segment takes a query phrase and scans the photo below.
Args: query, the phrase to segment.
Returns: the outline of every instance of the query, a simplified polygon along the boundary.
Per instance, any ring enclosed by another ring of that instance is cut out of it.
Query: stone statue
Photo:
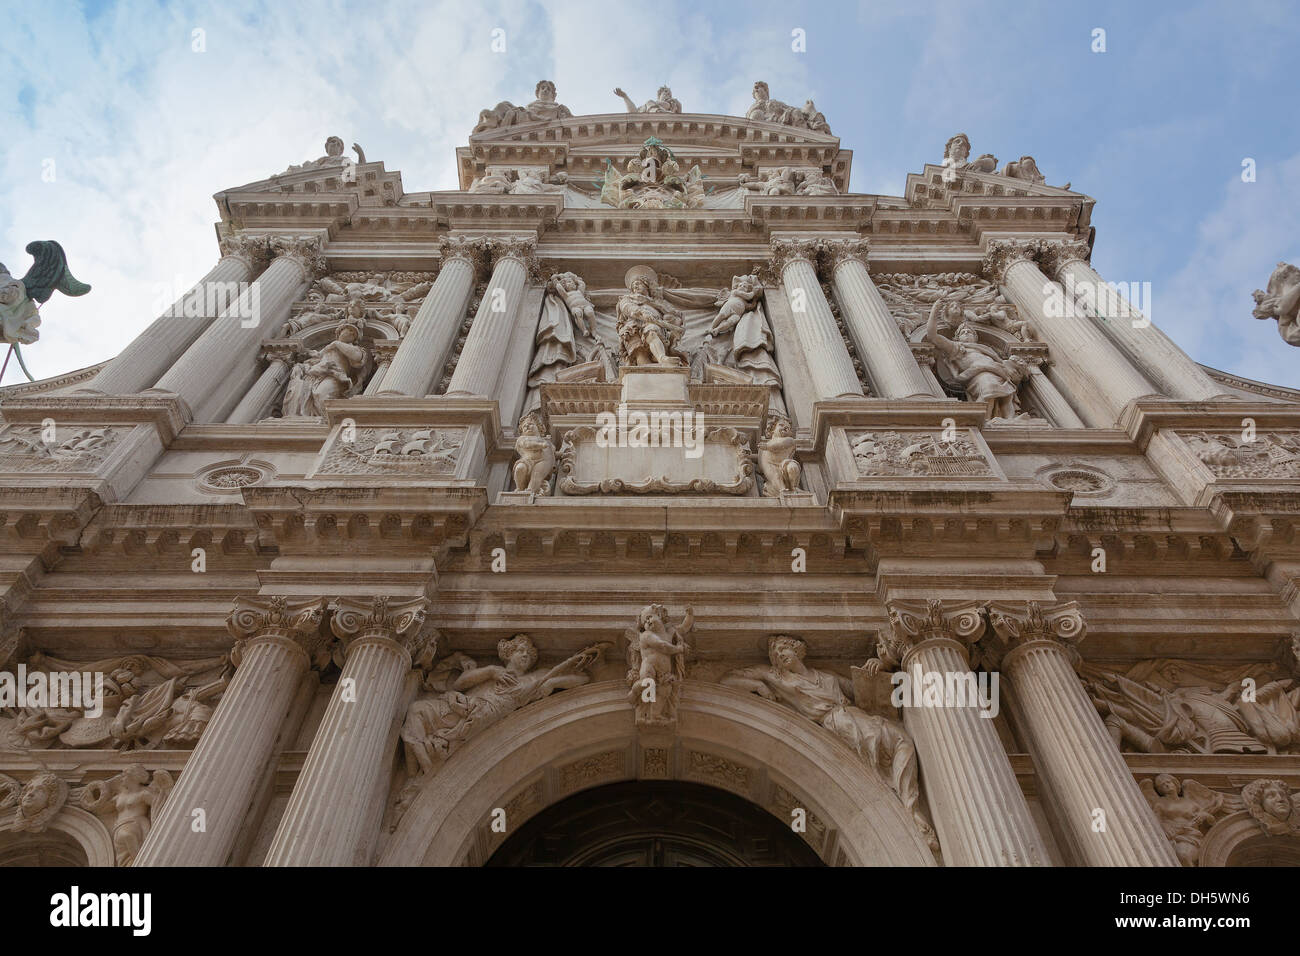
[[[984,173],[994,173],[997,168],[997,158],[991,154],[983,154],[973,162],[969,161],[971,146],[969,138],[963,133],[959,133],[948,140],[945,145],[943,165],[952,171],[965,170]]]
[[[800,183],[796,190],[796,195],[811,196],[831,196],[838,195],[838,189],[830,177],[821,170],[807,172],[803,175]]]
[[[685,676],[685,657],[688,650],[686,639],[694,625],[693,609],[688,605],[680,625],[671,625],[665,605],[653,604],[643,608],[638,616],[636,629],[626,629],[629,691],[628,700],[636,707],[636,724],[645,727],[669,727],[675,724],[681,682]]]
[[[789,492],[798,490],[802,467],[795,458],[795,439],[790,421],[782,415],[771,414],[764,441],[758,444],[760,466],[765,479],[762,495],[770,497],[779,497],[782,492]]]
[[[1300,752],[1300,684],[1290,678],[1268,682],[1258,687],[1253,700],[1247,700],[1243,695],[1236,698],[1236,707],[1253,737],[1267,746],[1269,753]]]
[[[644,366],[650,365],[679,366],[688,364],[687,356],[676,348],[684,331],[684,321],[680,312],[662,297],[654,270],[644,266],[634,266],[626,275],[627,293],[619,297],[616,306],[617,329],[620,341],[620,360],[623,365]]]
[[[1205,832],[1215,821],[1215,815],[1225,809],[1225,797],[1190,779],[1181,781],[1166,772],[1155,776],[1154,782],[1149,778],[1141,781],[1140,788],[1158,818],[1180,861],[1185,866],[1197,866]]]
[[[589,337],[593,334],[595,315],[594,306],[587,295],[587,287],[585,281],[573,272],[553,274],[547,282],[547,291],[552,292],[563,300],[573,325],[581,335]]]
[[[1285,781],[1278,779],[1257,779],[1248,783],[1242,788],[1241,797],[1247,811],[1259,824],[1265,833],[1274,836],[1300,837],[1300,792],[1291,793]]]
[[[327,400],[350,397],[361,383],[362,374],[368,358],[366,350],[358,344],[365,326],[365,306],[358,298],[349,303],[345,316],[336,329],[336,339],[322,349],[308,351],[308,360],[296,364],[285,392],[282,408],[282,418],[309,417],[323,417]]]
[[[68,783],[49,770],[41,770],[24,784],[11,777],[0,773],[0,810],[14,809],[14,818],[0,826],[0,830],[5,829],[22,832],[44,832],[68,801],[70,790]]]
[[[537,494],[545,494],[549,489],[549,483],[556,464],[556,449],[550,438],[545,434],[542,421],[537,413],[530,412],[521,417],[518,424],[518,435],[515,442],[515,448],[519,456],[513,467],[515,491],[525,491]]]
[[[40,323],[36,304],[48,301],[56,290],[72,297],[84,295],[91,290],[91,286],[77,280],[68,269],[65,254],[59,243],[51,240],[29,242],[24,250],[34,257],[34,263],[21,280],[12,276],[4,265],[0,262],[0,341],[14,345],[35,343],[39,337],[37,329]]]
[[[963,321],[956,329],[952,340],[937,331],[940,312],[949,306],[942,300],[934,303],[931,309],[925,337],[948,359],[958,382],[965,388],[969,401],[988,404],[991,419],[1013,421],[1020,413],[1016,397],[1018,388],[1028,372],[1028,368],[1021,360],[1000,358],[992,348],[978,342],[978,333],[972,325]]]
[[[1045,178],[1038,169],[1032,156],[1022,156],[1018,162],[1010,162],[1001,170],[1000,174],[1009,177],[1037,184],[1045,183]]]
[[[730,288],[720,292],[715,303],[721,307],[709,329],[709,334],[716,336],[727,333],[739,323],[744,315],[755,310],[763,291],[763,286],[755,273],[741,276],[734,276]]]
[[[114,816],[113,839],[117,865],[124,868],[132,865],[151,828],[152,818],[160,810],[173,786],[173,778],[167,770],[157,770],[152,774],[140,764],[135,764],[107,781],[96,781],[87,785],[81,800],[83,808],[93,811],[110,810]]]
[[[671,150],[655,137],[649,137],[644,142],[637,156],[627,161],[624,173],[619,173],[611,161],[607,160],[600,195],[601,203],[619,208],[638,209],[701,208],[704,204],[703,174],[697,164],[683,177],[679,162]]]
[[[702,351],[709,352],[714,339],[730,335],[730,347],[723,359],[724,363],[748,374],[754,384],[770,386],[770,408],[782,415],[786,410],[782,394],[782,381],[779,368],[774,358],[774,338],[762,304],[763,285],[755,273],[742,276],[734,276],[730,288],[722,290],[715,301],[720,308],[705,337]]]
[[[779,124],[826,134],[832,133],[823,114],[817,111],[811,99],[801,108],[796,108],[776,100],[771,99],[768,84],[762,80],[754,84],[753,91],[754,101],[746,114],[747,119]]]
[[[503,665],[478,666],[473,659],[458,651],[442,661],[427,678],[423,687],[431,693],[418,697],[409,708],[401,733],[408,771],[413,777],[436,771],[461,744],[515,710],[559,690],[580,686],[591,681],[590,670],[601,660],[608,644],[593,644],[554,667],[533,669],[539,654],[527,634],[517,634],[498,643],[498,655]]]
[[[891,786],[931,847],[937,849],[937,837],[921,805],[917,762],[914,744],[898,720],[867,711],[863,705],[871,706],[865,692],[865,681],[878,677],[881,661],[874,659],[855,671],[855,681],[804,664],[808,645],[801,639],[786,635],[772,635],[768,644],[770,665],[736,669],[722,679],[723,684],[754,693],[785,706],[841,738],[868,766],[887,773]]]
[[[655,99],[649,100],[639,108],[635,104],[622,88],[615,88],[614,94],[624,100],[628,113],[682,113],[681,102],[673,98],[671,89],[666,86],[661,86],[658,91]]]
[[[570,118],[572,114],[567,107],[556,102],[557,92],[554,82],[543,80],[536,85],[534,101],[526,106],[518,107],[508,101],[502,101],[492,108],[481,110],[478,123],[474,129],[472,135],[494,129],[524,124]]]
[[[340,281],[331,275],[323,276],[316,281],[316,288],[325,293],[324,301],[328,303],[347,303],[359,299],[368,303],[387,301],[411,301],[425,296],[432,287],[432,281],[415,281],[410,278],[411,274],[393,274],[381,272],[372,275],[362,281]],[[415,279],[420,279],[422,274],[415,274]]]
[[[351,164],[351,160],[343,155],[344,151],[344,141],[336,135],[330,135],[324,145],[325,155],[313,160],[309,160],[299,165],[291,165],[285,170],[285,174],[305,170],[337,165],[341,166]],[[358,163],[365,163],[366,159],[363,151],[360,146],[354,143],[352,148],[358,154]]]
[[[524,168],[517,171],[517,177],[509,186],[508,193],[512,195],[554,193],[563,192],[568,180],[568,174],[562,171],[555,173],[548,178],[544,178],[544,173],[532,168]]]
[[[1269,278],[1266,290],[1255,290],[1252,294],[1256,305],[1252,313],[1255,318],[1263,320],[1277,319],[1278,331],[1283,340],[1293,346],[1300,346],[1300,268],[1280,261]]]

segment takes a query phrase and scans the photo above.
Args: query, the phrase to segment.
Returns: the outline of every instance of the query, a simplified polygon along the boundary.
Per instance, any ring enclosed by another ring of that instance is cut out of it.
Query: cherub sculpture
[[[36,304],[48,301],[56,290],[72,297],[84,295],[91,290],[91,286],[77,280],[68,269],[65,252],[59,244],[51,240],[29,242],[24,250],[34,257],[34,263],[21,280],[12,276],[4,265],[0,262],[0,340],[15,346],[34,343],[40,337],[37,328],[40,323]]]
[[[1300,268],[1284,262],[1279,262],[1269,279],[1266,290],[1255,290],[1252,294],[1256,305],[1252,314],[1257,320],[1277,319],[1279,335],[1291,346],[1300,346]]]
[[[1174,847],[1177,857],[1184,866],[1197,866],[1205,831],[1215,822],[1215,816],[1225,808],[1225,797],[1190,779],[1181,782],[1170,774],[1165,773],[1140,781],[1141,789]]]
[[[763,494],[769,497],[779,497],[781,493],[798,490],[802,467],[795,458],[795,439],[790,421],[782,415],[771,414],[764,441],[758,444],[759,463],[765,479]]]
[[[552,291],[564,301],[574,325],[583,336],[592,337],[596,310],[587,295],[587,287],[585,281],[573,272],[552,274],[547,283],[547,291]]]
[[[44,831],[63,808],[70,794],[70,788],[67,782],[48,770],[41,770],[24,784],[11,777],[0,773],[0,811],[14,808],[14,817],[7,823],[0,817],[0,829],[40,833]]]
[[[520,418],[515,446],[519,458],[513,466],[515,491],[525,491],[535,494],[547,492],[556,461],[555,445],[545,433],[542,420],[534,411]]]
[[[686,639],[693,627],[694,621],[693,609],[688,606],[681,622],[675,626],[670,623],[666,606],[653,604],[643,608],[638,616],[637,627],[626,629],[629,691],[628,700],[635,706],[637,725],[649,727],[666,727],[675,723],[680,684],[685,676],[685,656],[688,650]]]
[[[722,290],[714,303],[721,306],[708,331],[710,335],[719,336],[728,332],[738,324],[742,316],[756,308],[763,291],[763,285],[755,274],[733,277],[730,288]]]
[[[1300,791],[1292,795],[1287,784],[1279,779],[1257,779],[1246,784],[1242,789],[1241,797],[1246,809],[1268,835],[1300,837]]]
[[[117,866],[124,867],[132,865],[151,828],[154,815],[160,810],[175,782],[167,770],[157,770],[152,774],[140,764],[134,764],[108,781],[96,781],[87,785],[81,799],[82,807],[93,812],[110,810],[114,813],[113,837]]]

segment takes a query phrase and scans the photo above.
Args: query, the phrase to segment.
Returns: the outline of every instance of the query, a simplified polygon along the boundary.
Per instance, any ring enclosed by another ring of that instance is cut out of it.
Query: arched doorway
[[[531,819],[490,857],[486,866],[635,866],[660,867],[739,866],[823,866],[823,861],[789,826],[750,802],[717,788],[681,781],[632,781],[591,788],[557,802]]]

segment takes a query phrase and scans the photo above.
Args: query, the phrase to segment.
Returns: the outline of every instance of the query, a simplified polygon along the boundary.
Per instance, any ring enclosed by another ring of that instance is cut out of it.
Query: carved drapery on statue
[[[694,625],[694,610],[688,606],[680,624],[672,624],[666,607],[657,603],[644,607],[639,613],[636,627],[626,629],[629,694],[628,698],[635,708],[637,726],[649,729],[670,730],[675,726],[682,682],[685,678],[688,648],[687,639]]]
[[[494,107],[480,111],[479,121],[472,132],[476,134],[499,128],[570,118],[572,114],[567,107],[556,102],[557,92],[554,82],[542,79],[535,87],[535,100],[525,106],[516,106],[508,101],[502,101]]]
[[[779,124],[830,135],[831,131],[823,114],[818,111],[811,99],[807,100],[804,106],[796,108],[777,100],[771,100],[769,86],[765,81],[757,81],[753,88],[754,101],[746,113],[747,119]]]
[[[359,298],[349,302],[344,318],[337,326],[334,340],[318,350],[309,350],[305,360],[294,364],[282,398],[282,418],[324,417],[325,403],[331,400],[352,397],[360,391],[373,365],[370,351],[360,344],[365,328],[365,307]]]

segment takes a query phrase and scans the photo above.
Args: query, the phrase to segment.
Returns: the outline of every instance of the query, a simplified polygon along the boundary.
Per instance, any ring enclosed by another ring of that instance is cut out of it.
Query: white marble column
[[[239,598],[226,624],[237,642],[231,658],[238,668],[148,835],[134,866],[225,866],[255,794],[267,771],[274,746],[301,680],[324,644],[320,632],[325,600],[289,601],[282,597]]]
[[[1042,359],[1027,358],[1029,369],[1029,374],[1025,382],[1025,390],[1043,414],[1053,425],[1063,428],[1082,428],[1086,426],[1042,369]]]
[[[282,394],[290,375],[291,368],[303,345],[298,340],[273,340],[264,344],[261,358],[268,363],[264,371],[226,420],[227,424],[241,424],[257,422],[264,418],[278,397]]]
[[[1045,242],[1040,260],[1044,274],[1061,282],[1068,298],[1076,302],[1081,311],[1090,316],[1105,335],[1167,396],[1185,401],[1203,401],[1227,395],[1227,390],[1212,380],[1206,372],[1141,312],[1104,280],[1088,263],[1090,250],[1086,243],[1077,241]]]
[[[846,397],[863,397],[863,391],[834,315],[822,291],[814,265],[821,248],[819,239],[772,239],[772,268],[781,276],[787,301],[799,340],[813,381],[814,401]]]
[[[1086,631],[1075,602],[1047,607],[1034,602],[1012,604],[994,601],[987,610],[993,633],[986,641],[992,659],[997,660],[1010,685],[1045,796],[1053,802],[1057,824],[1071,847],[1075,864],[1090,866],[1179,866],[1174,850],[1089,698],[1074,668],[1080,657],[1074,647]]]
[[[906,340],[870,277],[867,266],[868,240],[835,240],[824,243],[824,252],[834,292],[844,316],[845,324],[858,356],[865,366],[875,397],[886,398],[935,397],[932,388],[918,365]]]
[[[507,354],[515,320],[530,272],[536,272],[533,257],[536,241],[529,237],[491,238],[488,243],[492,269],[491,276],[446,392],[447,395],[493,396]]]
[[[1069,393],[1081,404],[1075,410],[1090,427],[1113,427],[1128,404],[1139,397],[1158,394],[1156,389],[1076,305],[1066,297],[1062,289],[1043,274],[1035,263],[1043,245],[1040,240],[1010,240],[989,240],[983,273],[997,284],[1048,347],[1057,372],[1068,386]]]
[[[383,596],[369,601],[343,597],[333,603],[332,631],[346,645],[346,661],[265,860],[265,866],[369,866],[384,811],[384,779],[391,771],[406,682],[414,661],[423,658],[431,636],[424,626],[427,598],[393,601]]]
[[[326,261],[317,238],[293,237],[272,238],[270,248],[275,258],[239,302],[216,319],[155,384],[154,390],[177,393],[196,412],[213,392],[244,364],[254,362],[262,340],[276,334],[289,316],[292,303],[302,295],[311,281],[325,272]]]
[[[484,240],[476,238],[452,237],[441,240],[440,272],[413,320],[376,394],[423,397],[431,392],[445,365],[462,324],[473,289],[476,271],[483,258]]]
[[[375,370],[363,393],[367,395],[373,395],[380,394],[387,373],[401,345],[401,340],[381,339],[374,342],[374,354],[377,365]]]
[[[246,283],[265,261],[267,241],[265,237],[236,236],[223,238],[220,242],[222,257],[210,272],[129,344],[83,388],[76,390],[112,394],[133,394],[154,384],[212,323],[226,305],[238,299],[241,283]]]
[[[913,705],[902,708],[905,724],[917,747],[926,792],[946,864],[960,866],[1046,866],[1051,862],[993,723],[974,706],[919,706],[914,694]],[[936,674],[941,681],[971,677],[966,643],[978,638],[985,628],[978,603],[950,604],[934,601],[892,601],[887,604],[894,633],[880,644],[881,659],[909,674],[913,687],[920,688],[925,674]]]

